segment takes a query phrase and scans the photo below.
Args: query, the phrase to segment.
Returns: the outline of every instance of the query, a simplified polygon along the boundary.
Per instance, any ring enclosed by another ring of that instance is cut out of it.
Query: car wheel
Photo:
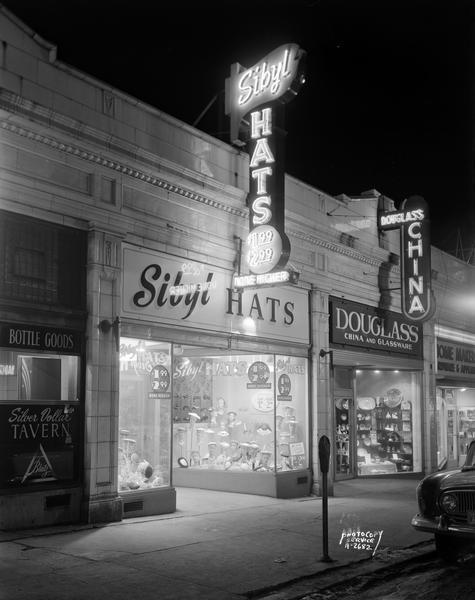
[[[436,550],[438,555],[443,561],[452,563],[456,562],[459,555],[460,550],[457,543],[450,536],[439,534],[435,534],[435,542]]]

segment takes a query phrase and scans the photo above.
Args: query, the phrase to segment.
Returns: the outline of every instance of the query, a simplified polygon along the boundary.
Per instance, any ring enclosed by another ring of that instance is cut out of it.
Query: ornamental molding
[[[136,168],[116,159],[107,158],[98,152],[67,142],[60,141],[51,135],[39,133],[9,120],[2,120],[0,124],[2,129],[25,138],[45,145],[53,149],[101,166],[145,183],[212,207],[227,213],[243,218],[248,216],[248,209],[229,205],[176,183],[172,183],[144,169]],[[106,136],[71,119],[65,117],[5,90],[0,90],[0,107],[20,115],[46,122],[51,127],[55,125],[70,134],[84,138],[90,138],[92,142],[107,146],[109,150],[114,150],[145,163],[155,169],[164,171],[164,161],[160,162],[153,158],[152,154],[141,151],[136,147],[127,148],[126,144],[119,145],[117,141],[113,142],[110,135]],[[231,195],[234,201],[242,201],[232,189],[220,184],[215,179],[210,182],[198,181],[200,186],[215,184],[217,193]],[[172,176],[193,176],[195,172],[184,167],[179,172],[176,168],[168,167]]]
[[[341,255],[372,266],[379,270],[381,264],[385,262],[386,257],[376,258],[359,252],[353,248],[347,247],[329,240],[324,240],[305,232],[293,230],[289,230],[288,232],[291,236],[306,242],[314,246],[326,249],[330,252]],[[399,267],[392,266],[391,272],[399,273]]]
[[[1,120],[0,125],[1,129],[80,159],[106,168],[131,178],[208,206],[240,218],[247,219],[249,215],[248,207],[231,206],[213,198],[196,192],[179,184],[173,183],[155,175],[151,172],[133,167],[120,160],[108,158],[99,153],[72,143],[60,141],[51,135],[45,135],[9,120]],[[152,154],[140,151],[135,147],[127,148],[111,141],[111,137],[21,97],[3,88],[0,92],[0,107],[13,113],[44,122],[50,127],[54,125],[71,135],[80,136],[102,145],[107,145],[109,149],[127,154],[157,169],[164,169],[163,164],[154,159]],[[336,254],[342,255],[378,268],[385,259],[372,257],[332,241],[321,239],[308,233],[289,228],[288,235]],[[232,195],[234,200],[238,201],[238,196],[223,185],[220,191],[224,194]],[[190,169],[184,168],[182,173],[170,167],[178,175],[195,174]],[[395,273],[399,271],[398,267],[394,269]],[[206,181],[199,184],[204,186]],[[214,184],[220,183],[213,180]]]

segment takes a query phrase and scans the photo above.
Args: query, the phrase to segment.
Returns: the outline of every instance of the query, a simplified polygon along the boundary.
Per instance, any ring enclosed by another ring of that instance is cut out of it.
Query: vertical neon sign
[[[244,145],[239,136],[245,131],[250,159],[249,166],[249,234],[246,241],[245,257],[250,273],[260,275],[281,269],[286,265],[290,254],[290,242],[284,231],[285,209],[284,132],[280,123],[284,104],[296,96],[304,80],[304,51],[294,44],[288,44],[279,47],[250,69],[244,69],[239,63],[231,66],[231,77],[226,80],[226,113],[230,115],[231,131],[231,142]]]
[[[378,219],[379,230],[400,229],[401,265],[401,311],[408,319],[421,322],[430,318],[435,310],[435,303],[432,295],[431,282],[431,261],[430,228],[428,205],[421,196],[412,196],[403,202],[400,211],[380,212]]]

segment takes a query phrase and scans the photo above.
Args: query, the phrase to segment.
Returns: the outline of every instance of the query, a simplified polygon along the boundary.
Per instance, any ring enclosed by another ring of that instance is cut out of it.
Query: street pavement
[[[415,493],[418,480],[406,478],[351,480],[335,483],[334,496],[328,497],[328,538],[324,548],[322,499],[314,496],[291,500],[177,487],[177,511],[173,514],[131,519],[99,526],[59,526],[26,531],[0,532],[0,600],[242,600],[246,598],[285,598],[286,588],[329,578],[346,576],[356,568],[374,569],[390,555],[395,560],[419,549],[433,550],[432,536],[414,531],[409,522],[417,509]]]

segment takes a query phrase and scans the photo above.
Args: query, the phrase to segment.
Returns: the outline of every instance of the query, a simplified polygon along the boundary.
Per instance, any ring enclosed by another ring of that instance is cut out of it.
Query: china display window
[[[203,347],[175,347],[173,375],[173,447],[177,465],[194,470],[219,470],[237,473],[250,472],[260,473],[298,470],[308,467],[307,410],[307,361],[303,358],[275,355],[217,353]]]
[[[118,469],[119,489],[121,493],[134,491],[160,488],[170,486],[171,442],[171,377],[170,373],[171,355],[171,345],[166,343],[122,337],[120,346],[119,451]]]
[[[78,479],[81,441],[80,434],[79,371],[80,359],[76,356],[35,353],[21,350],[0,350],[0,487],[21,488],[25,486]]]
[[[401,472],[421,471],[421,461],[420,430],[421,426],[420,391],[420,374],[408,371],[356,370],[356,438],[358,475],[387,474]]]

